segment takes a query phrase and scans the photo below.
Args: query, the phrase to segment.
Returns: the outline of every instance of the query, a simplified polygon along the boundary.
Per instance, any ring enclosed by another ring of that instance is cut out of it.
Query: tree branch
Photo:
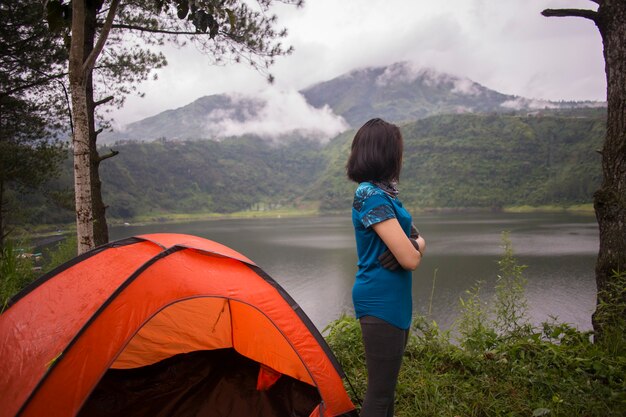
[[[160,29],[155,29],[139,26],[123,24],[115,24],[110,28],[117,29],[122,29],[135,30],[143,32],[163,34],[178,35],[199,35],[203,34],[193,31],[175,31]]]
[[[66,102],[68,114],[69,121],[70,125],[70,129],[72,137],[74,136],[74,129],[72,116],[71,105],[69,95],[64,83],[59,80],[57,80],[61,86],[63,90]]]
[[[68,73],[61,73],[45,77],[33,82],[19,86],[9,90],[0,92],[0,97],[9,96],[18,92],[24,90],[37,86],[42,85],[54,80],[65,77]]]
[[[592,20],[592,21],[596,22],[598,18],[598,14],[596,11],[583,9],[546,9],[541,12],[541,14],[546,17],[580,17]]]
[[[119,154],[119,151],[116,151],[111,149],[109,153],[98,157],[98,163],[99,163],[107,159],[115,156]]]
[[[142,32],[161,34],[172,35],[191,35],[198,36],[203,35],[210,36],[210,32],[182,31],[171,30],[161,29],[156,29],[133,25],[123,24],[114,24],[111,29],[121,29],[134,30]],[[220,31],[220,34],[225,37],[229,38],[237,42],[242,42],[242,37],[232,34],[228,32]]]
[[[114,97],[112,96],[108,96],[98,101],[94,102],[94,107],[97,107],[110,101],[114,99]]]
[[[107,39],[114,20],[117,8],[121,0],[112,0],[107,16],[104,23],[99,37],[93,49],[83,64],[82,70],[85,74],[92,70],[98,57],[103,49]]]

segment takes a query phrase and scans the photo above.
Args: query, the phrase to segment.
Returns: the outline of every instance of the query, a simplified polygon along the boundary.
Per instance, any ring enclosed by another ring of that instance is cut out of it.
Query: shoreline
[[[199,213],[163,213],[139,216],[132,219],[108,219],[108,227],[116,227],[161,224],[172,224],[189,222],[234,219],[267,219],[317,217],[327,215],[345,215],[349,210],[327,211],[321,211],[316,208],[299,209],[289,208],[258,211],[242,211],[230,213],[203,212]],[[595,216],[595,212],[592,204],[579,204],[581,205],[563,206],[550,205],[536,206],[511,206],[499,208],[471,207],[407,207],[412,214],[426,214],[499,213],[523,214],[528,213],[547,213],[551,214],[560,213]],[[23,240],[42,239],[53,236],[71,235],[76,229],[75,223],[61,224],[38,225],[31,228],[27,227],[17,232],[13,240]]]
[[[328,215],[345,215],[350,210],[322,211],[315,209],[277,209],[275,210],[253,211],[242,211],[231,213],[167,213],[150,216],[141,216],[128,222],[121,220],[109,220],[109,226],[116,226],[144,224],[177,223],[231,219],[297,218],[310,217],[316,217]],[[436,208],[417,208],[409,207],[410,212],[415,214],[476,213],[544,213],[548,214],[563,213],[594,216],[595,212],[592,204],[583,204],[564,207],[552,205],[536,206],[512,206],[495,209],[482,207]]]

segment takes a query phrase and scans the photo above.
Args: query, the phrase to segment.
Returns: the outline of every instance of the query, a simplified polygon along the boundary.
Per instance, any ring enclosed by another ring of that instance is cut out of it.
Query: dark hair
[[[402,135],[398,127],[379,118],[375,118],[368,121],[358,130],[352,142],[351,153],[346,166],[348,178],[358,183],[366,181],[398,181],[400,175],[403,150],[403,140]]]

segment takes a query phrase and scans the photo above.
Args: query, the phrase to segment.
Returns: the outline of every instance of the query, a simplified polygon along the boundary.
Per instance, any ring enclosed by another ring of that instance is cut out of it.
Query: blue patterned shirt
[[[409,329],[412,315],[412,276],[411,271],[400,269],[393,271],[383,268],[377,258],[388,249],[371,226],[375,224],[395,217],[408,237],[410,233],[412,221],[410,213],[404,208],[398,198],[393,198],[382,190],[369,182],[363,182],[357,187],[354,198],[352,212],[352,217],[355,233],[358,261],[358,269],[352,292],[353,301],[357,318],[367,315],[379,318],[401,329]]]

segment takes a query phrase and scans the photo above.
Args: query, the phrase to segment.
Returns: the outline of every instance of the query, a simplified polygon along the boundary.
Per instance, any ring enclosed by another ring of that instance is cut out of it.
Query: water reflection
[[[415,216],[416,223],[428,242],[428,251],[419,270],[414,275],[414,311],[424,315],[431,309],[432,317],[444,328],[451,326],[458,314],[459,299],[477,280],[484,280],[483,292],[487,298],[493,291],[493,284],[497,275],[497,262],[502,252],[501,233],[509,230],[515,254],[520,262],[528,266],[524,274],[528,281],[527,294],[533,321],[537,323],[555,316],[582,329],[591,328],[590,316],[595,306],[594,263],[598,248],[598,232],[594,217],[553,214],[462,214]],[[111,228],[112,239],[147,233],[162,232],[194,234],[222,243],[242,253],[254,261],[288,291],[320,329],[343,313],[352,314],[351,289],[356,269],[356,259],[351,219],[347,216],[309,218],[224,220]],[[433,281],[435,289],[431,300]]]

